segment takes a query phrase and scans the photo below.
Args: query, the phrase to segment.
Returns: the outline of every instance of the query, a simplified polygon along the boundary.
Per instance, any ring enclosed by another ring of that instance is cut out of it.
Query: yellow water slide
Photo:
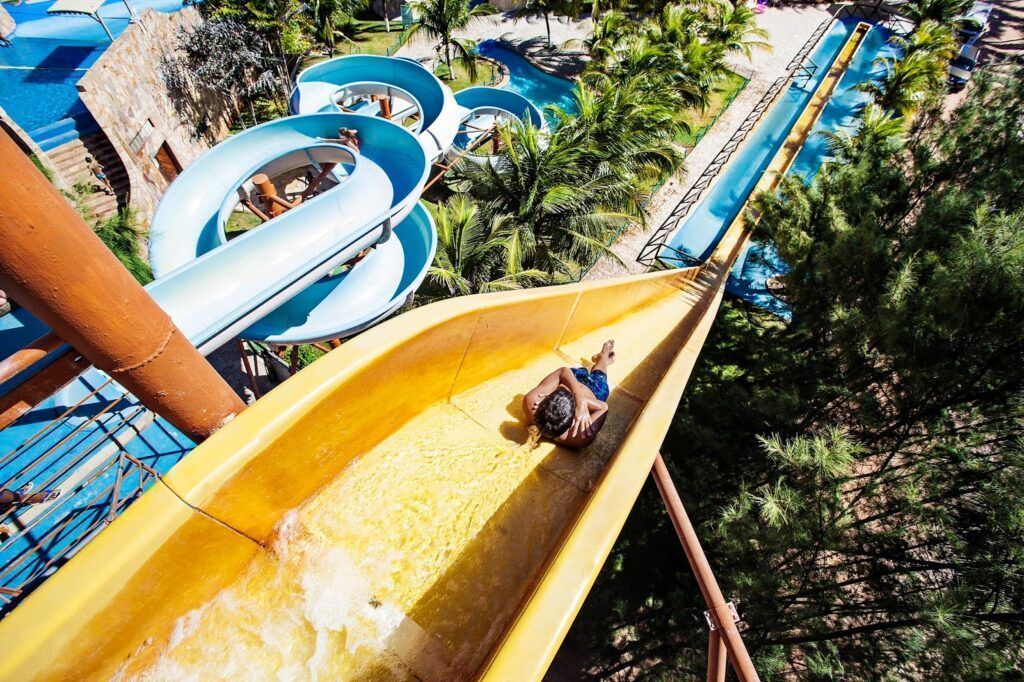
[[[346,343],[275,389],[196,449],[0,623],[0,679],[463,679],[528,680],[541,678],[585,598],[641,489],[720,304],[728,272],[747,235],[738,219],[704,267],[444,301],[395,318]],[[585,364],[608,337],[617,340],[608,421],[594,445],[582,451],[527,445],[520,398],[542,377],[559,366]]]

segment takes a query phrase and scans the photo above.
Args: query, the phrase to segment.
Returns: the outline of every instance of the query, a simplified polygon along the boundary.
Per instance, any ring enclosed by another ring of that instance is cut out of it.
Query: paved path
[[[647,269],[635,260],[651,234],[671,212],[674,207],[740,125],[775,80],[785,72],[788,64],[814,31],[830,15],[823,7],[801,6],[770,9],[758,18],[758,24],[769,32],[769,40],[773,47],[771,52],[756,51],[749,60],[741,56],[731,61],[731,66],[736,72],[749,77],[750,81],[702,140],[687,156],[687,167],[661,187],[649,204],[649,217],[646,227],[635,223],[611,248],[621,260],[621,264],[610,257],[604,257],[590,270],[584,279],[598,279],[640,273]]]

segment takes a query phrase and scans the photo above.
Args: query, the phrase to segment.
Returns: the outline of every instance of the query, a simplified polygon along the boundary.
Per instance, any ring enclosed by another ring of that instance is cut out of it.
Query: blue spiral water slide
[[[519,117],[543,126],[540,110],[519,94],[494,88],[472,88],[457,96],[419,63],[402,58],[357,55],[328,60],[309,68],[299,75],[290,103],[294,115],[245,130],[219,144],[189,166],[169,187],[151,223],[150,256],[156,280],[147,289],[197,347],[207,353],[235,336],[281,344],[303,343],[348,336],[373,324],[399,309],[425,278],[436,248],[436,229],[420,198],[432,163],[459,152],[479,126],[467,126],[467,122]],[[279,179],[324,173],[326,190],[228,242],[225,226],[241,200],[254,194],[253,178],[258,172]],[[359,149],[339,140],[339,128],[355,129]],[[350,267],[339,267],[372,246],[367,255]],[[381,109],[384,98],[391,104],[389,113]]]

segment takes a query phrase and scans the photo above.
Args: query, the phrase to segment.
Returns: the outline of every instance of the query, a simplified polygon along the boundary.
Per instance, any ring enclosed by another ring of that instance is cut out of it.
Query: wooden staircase
[[[118,210],[127,205],[130,187],[127,173],[119,157],[106,136],[101,130],[70,141],[48,152],[49,158],[69,184],[86,183],[91,188],[99,184],[89,170],[85,161],[85,156],[92,156],[103,168],[114,189],[115,195],[111,196],[100,190],[94,190],[87,194],[83,203],[92,218],[86,222],[100,222],[117,214]]]

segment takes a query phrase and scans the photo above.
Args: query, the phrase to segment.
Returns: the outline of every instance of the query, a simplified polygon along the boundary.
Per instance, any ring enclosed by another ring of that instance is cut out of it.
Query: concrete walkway
[[[769,33],[769,40],[773,47],[771,52],[756,51],[749,60],[742,56],[729,60],[733,70],[750,78],[750,82],[717,121],[713,127],[687,156],[686,168],[663,185],[651,200],[647,225],[634,224],[617,240],[612,249],[623,263],[606,256],[599,260],[584,279],[597,279],[642,273],[647,269],[635,260],[651,234],[664,220],[746,118],[775,80],[784,74],[788,64],[819,25],[830,16],[823,6],[802,6],[770,9],[758,18],[759,25]]]

